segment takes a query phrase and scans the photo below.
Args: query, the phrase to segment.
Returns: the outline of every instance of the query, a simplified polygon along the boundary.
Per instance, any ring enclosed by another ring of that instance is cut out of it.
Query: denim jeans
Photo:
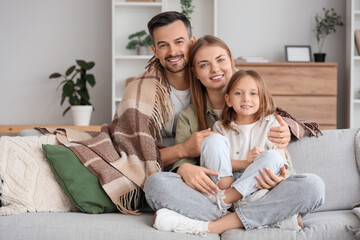
[[[233,176],[234,180],[232,187],[236,189],[243,197],[247,196],[258,190],[254,185],[258,183],[255,177],[259,174],[259,170],[267,167],[271,169],[275,174],[279,174],[282,167],[286,161],[276,150],[269,150],[265,151],[255,158],[253,162],[245,170],[245,171],[233,173],[230,158],[230,146],[227,138],[219,134],[213,134],[205,138],[201,146],[200,166],[201,166],[219,173],[217,176],[208,175],[218,185],[220,178],[224,177]]]
[[[300,213],[303,217],[308,213],[322,205],[325,198],[325,186],[322,180],[317,176],[313,174],[295,174],[283,181],[257,201],[246,204],[236,209],[237,214],[243,224],[245,229],[249,230],[253,228],[278,222]],[[159,172],[148,177],[144,187],[146,199],[150,207],[155,211],[162,208],[167,208],[190,218],[205,221],[213,221],[222,217],[226,214],[226,210],[221,210],[214,204],[212,204],[207,196],[188,186],[177,173],[167,172]]]

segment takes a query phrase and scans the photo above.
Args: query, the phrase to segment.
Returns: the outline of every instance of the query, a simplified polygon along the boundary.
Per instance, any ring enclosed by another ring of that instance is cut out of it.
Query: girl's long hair
[[[232,75],[227,87],[226,92],[229,95],[231,91],[238,82],[245,77],[248,76],[252,77],[255,81],[258,88],[259,103],[259,107],[258,111],[254,114],[254,119],[258,120],[261,119],[261,121],[267,116],[276,112],[276,107],[274,101],[270,92],[267,87],[265,82],[261,76],[256,72],[252,70],[241,70]],[[224,126],[230,128],[230,123],[236,119],[236,113],[232,107],[228,107],[226,103],[223,110],[221,116],[221,120]]]
[[[192,71],[194,71],[195,65],[194,59],[198,51],[202,48],[206,46],[217,46],[223,48],[227,52],[231,62],[233,73],[235,72],[235,65],[233,57],[229,48],[222,40],[214,36],[209,35],[205,35],[205,36],[199,39],[192,45],[190,49],[189,62],[189,70],[190,88],[192,103],[196,112],[197,118],[198,131],[203,130],[208,128],[209,126],[206,120],[207,100],[207,91],[205,87],[195,75]]]

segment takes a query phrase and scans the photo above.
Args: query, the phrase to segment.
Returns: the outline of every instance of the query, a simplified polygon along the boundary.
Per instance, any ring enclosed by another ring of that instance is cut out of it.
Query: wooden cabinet
[[[295,117],[300,120],[311,120],[315,121],[319,124],[321,129],[336,129],[337,111],[337,63],[236,63],[236,67],[239,69],[255,70],[263,77],[274,98],[276,105],[285,110]]]

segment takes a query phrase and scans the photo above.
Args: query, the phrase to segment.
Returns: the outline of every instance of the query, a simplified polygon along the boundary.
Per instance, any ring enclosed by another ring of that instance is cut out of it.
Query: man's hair
[[[163,12],[155,16],[149,21],[147,26],[148,28],[149,33],[153,41],[154,41],[153,33],[154,29],[171,24],[178,20],[182,21],[184,24],[187,30],[189,37],[192,36],[191,29],[191,24],[189,20],[184,14],[174,11],[166,11],[168,12]]]

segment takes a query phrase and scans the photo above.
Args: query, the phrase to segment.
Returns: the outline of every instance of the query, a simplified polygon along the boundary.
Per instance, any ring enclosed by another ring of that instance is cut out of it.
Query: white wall
[[[233,53],[235,58],[241,56],[262,56],[267,58],[273,62],[280,62],[285,61],[284,45],[311,45],[312,53],[318,51],[316,39],[314,31],[315,23],[314,16],[318,13],[322,14],[322,8],[334,8],[344,21],[346,20],[346,1],[332,0],[258,0],[254,1],[248,0],[218,0],[217,8],[218,12],[218,29],[217,36],[224,40],[229,46]],[[326,58],[326,62],[338,62],[338,128],[342,128],[346,127],[347,91],[345,65],[345,27],[339,27],[335,34],[329,35],[324,44],[323,51],[327,54]]]
[[[95,108],[92,119],[91,124],[101,124],[111,121],[111,0],[15,0],[0,0],[0,124],[72,124],[71,112],[62,118],[62,112],[69,105],[65,104],[60,108],[61,90],[55,91],[60,81],[47,78],[53,72],[65,73],[66,69],[75,63],[75,59],[82,59],[95,62],[95,67],[89,72],[94,74],[97,82],[94,88],[90,89],[90,100]]]
[[[91,101],[95,106],[91,124],[100,124],[110,122],[111,118],[111,0],[0,0],[0,124],[6,125],[13,124],[72,124],[71,113],[62,118],[62,113],[66,106],[60,107],[61,90],[55,91],[59,81],[47,79],[50,73],[58,71],[63,72],[78,59],[93,60],[96,64],[93,71],[97,81],[96,87],[90,90]],[[218,36],[228,43],[233,52],[235,57],[243,55],[263,56],[272,61],[284,61],[284,45],[311,45],[314,53],[316,49],[315,36],[313,32],[315,14],[322,11],[322,7],[328,8],[333,7],[345,20],[345,1],[331,0],[255,0],[218,0],[217,6],[218,11],[217,20]],[[345,55],[345,28],[340,28],[335,35],[331,35],[325,43],[324,50],[327,54],[327,62],[338,62],[339,79],[338,90],[338,127],[345,128],[346,100]],[[197,8],[194,13],[195,30],[204,28],[198,26],[196,12],[205,10]],[[209,24],[208,19],[204,24]],[[197,37],[201,36],[194,32]]]

